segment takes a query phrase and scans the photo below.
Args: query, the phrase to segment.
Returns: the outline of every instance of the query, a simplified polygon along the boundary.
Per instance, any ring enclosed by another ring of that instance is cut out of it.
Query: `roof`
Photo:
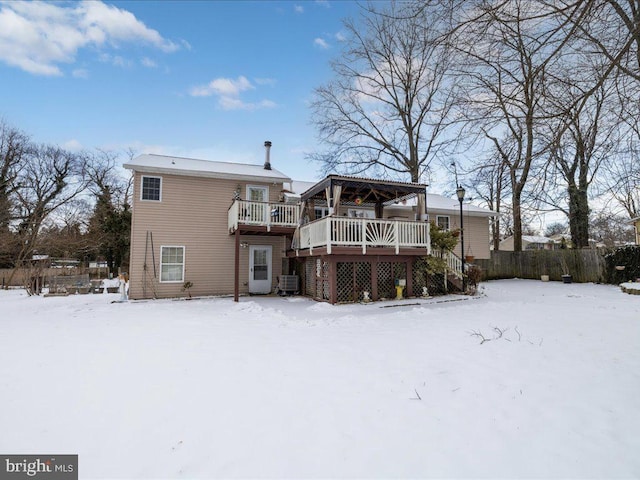
[[[522,241],[531,244],[535,243],[538,244],[549,244],[558,243],[548,237],[540,236],[522,235]],[[509,236],[502,240],[500,243],[504,242],[512,238],[514,236]]]
[[[460,205],[459,200],[437,194],[427,193],[426,200],[426,207],[427,213],[436,213],[459,214]],[[478,216],[493,217],[497,215],[494,211],[467,203],[463,203],[463,210],[465,215]],[[403,203],[395,202],[390,202],[384,206],[392,206],[395,208],[413,208],[417,203],[415,196],[410,196],[403,199],[399,199],[400,201],[407,200]]]
[[[425,193],[427,185],[423,184],[372,179],[359,177],[336,175],[330,175],[300,194],[302,201],[319,196],[324,198],[326,187],[342,186],[341,198],[347,202],[354,201],[358,198],[363,203],[371,203],[384,202],[411,194]]]
[[[460,205],[458,198],[452,198],[437,194],[427,194],[426,204],[427,212],[436,211],[459,213]],[[463,210],[465,215],[480,216],[492,217],[497,215],[494,211],[463,202]]]
[[[170,174],[227,179],[240,179],[252,181],[267,181],[290,182],[291,179],[276,169],[266,170],[263,165],[245,164],[204,160],[153,154],[143,154],[124,164],[125,168],[141,173]]]
[[[555,243],[554,240],[544,236],[538,236],[523,235],[522,240],[527,242],[530,243],[537,243],[542,244],[551,243]]]
[[[459,213],[459,201],[442,195],[437,194],[427,193],[426,198],[426,204],[427,212],[431,212],[435,211],[439,212],[456,214]],[[385,202],[385,206],[392,206],[395,208],[403,208],[412,209],[417,203],[417,198],[415,194],[403,195]],[[312,182],[300,181],[294,180],[291,185],[291,192],[286,195],[291,198],[300,198],[301,194],[309,190],[318,183]],[[466,203],[463,203],[463,210],[466,215],[491,217],[497,214],[491,210]],[[395,184],[400,182],[385,182]],[[407,185],[421,185],[419,184],[404,184]],[[426,187],[425,184],[419,188]],[[351,179],[356,177],[347,177]]]

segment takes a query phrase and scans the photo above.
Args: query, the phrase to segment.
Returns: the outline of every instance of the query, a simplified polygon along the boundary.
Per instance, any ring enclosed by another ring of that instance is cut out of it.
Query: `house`
[[[434,202],[434,213],[443,226],[453,228],[458,226],[454,200],[426,194],[426,185],[331,175],[317,183],[295,181],[270,166],[270,142],[265,142],[266,156],[264,165],[250,165],[157,155],[142,155],[123,165],[133,172],[134,188],[132,215],[129,297],[133,299],[183,296],[185,282],[191,282],[191,295],[248,294],[270,293],[278,288],[278,281],[297,273],[298,290],[314,298],[334,303],[359,300],[367,291],[372,299],[395,297],[396,282],[405,284],[405,296],[421,292],[426,279],[415,267],[430,250],[428,204]],[[468,206],[465,212],[465,230],[470,231],[469,243],[476,257],[489,258],[487,211]],[[449,260],[454,277],[461,274],[460,260],[453,256]]]
[[[547,237],[542,236],[522,235],[522,250],[552,250],[560,248],[560,244],[552,239]],[[513,236],[508,236],[500,242],[500,250],[507,251],[514,251],[514,243]]]
[[[640,217],[634,217],[636,218],[632,218],[629,222],[630,223],[634,226],[635,236],[635,243],[636,245],[640,245]]]

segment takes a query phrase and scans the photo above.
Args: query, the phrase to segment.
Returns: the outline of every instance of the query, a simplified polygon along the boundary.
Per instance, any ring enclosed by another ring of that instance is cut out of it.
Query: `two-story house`
[[[266,142],[265,165],[251,165],[156,155],[142,155],[125,164],[134,174],[134,191],[131,242],[129,296],[133,299],[184,296],[185,282],[191,282],[190,293],[194,295],[261,294],[274,292],[282,274],[298,274],[300,292],[317,299],[334,303],[361,300],[366,291],[373,300],[393,296],[395,284],[402,280],[407,296],[418,294],[425,281],[415,266],[430,252],[429,217],[445,228],[457,228],[459,218],[455,209],[456,201],[426,194],[426,185],[331,175],[318,183],[296,182],[270,166],[270,142]],[[492,212],[475,207],[466,209],[464,221],[466,236],[476,258],[489,258],[489,231],[487,217]],[[452,273],[460,275],[459,260],[453,256],[449,259]]]

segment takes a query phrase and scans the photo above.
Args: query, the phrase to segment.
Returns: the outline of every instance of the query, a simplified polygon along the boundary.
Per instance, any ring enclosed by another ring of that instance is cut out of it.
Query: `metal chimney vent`
[[[270,149],[272,145],[271,141],[265,141],[264,144],[266,150],[264,168],[266,170],[271,170],[270,157]]]

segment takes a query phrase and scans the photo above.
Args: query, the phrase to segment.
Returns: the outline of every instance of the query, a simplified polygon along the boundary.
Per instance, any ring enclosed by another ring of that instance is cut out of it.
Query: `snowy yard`
[[[476,298],[454,296],[422,301],[407,300],[402,307],[382,308],[399,302],[333,306],[300,298],[248,297],[235,304],[229,299],[111,303],[119,294],[83,295],[51,298],[28,297],[21,291],[0,291],[0,453],[79,454],[80,478],[420,478],[429,477],[480,478],[640,478],[640,296],[624,294],[616,286],[511,280],[483,283],[484,296]]]

